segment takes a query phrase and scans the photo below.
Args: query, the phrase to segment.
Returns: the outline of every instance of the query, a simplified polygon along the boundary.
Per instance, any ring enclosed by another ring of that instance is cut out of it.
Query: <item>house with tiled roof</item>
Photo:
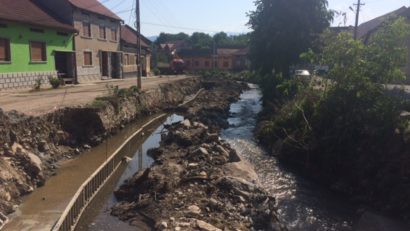
[[[246,70],[249,66],[249,62],[248,58],[249,48],[218,48],[215,52],[211,49],[184,49],[178,52],[178,56],[184,60],[186,67],[187,71],[192,71],[209,70],[216,69],[228,71],[239,71]]]
[[[79,32],[74,38],[74,44],[76,61],[77,81],[81,83],[103,79],[122,78],[120,43],[121,19],[113,12],[107,8],[97,0],[32,0],[58,15],[62,21],[75,27]]]
[[[391,12],[373,19],[369,21],[363,23],[359,25],[358,30],[358,38],[362,39],[366,44],[368,41],[375,32],[385,23],[390,20],[393,20],[399,17],[405,17],[410,24],[410,8],[404,6],[392,12]],[[410,53],[409,51],[408,58],[408,62],[405,68],[404,68],[407,78],[407,82],[410,82]],[[408,40],[408,47],[410,51],[410,37]]]
[[[45,85],[49,83],[48,77],[56,77],[75,78],[75,68],[73,48],[73,36],[78,31],[71,25],[63,22],[56,17],[50,12],[34,3],[30,0],[0,0],[0,89],[33,87],[36,82],[40,82]]]
[[[137,45],[138,33],[131,27],[127,25],[122,25],[121,28],[121,49],[120,49],[123,53],[123,58],[122,69],[124,78],[131,77],[136,77],[138,69],[137,64],[137,55],[136,57],[137,49]],[[142,70],[143,76],[147,76],[151,71],[151,46],[152,42],[141,34],[141,52]]]

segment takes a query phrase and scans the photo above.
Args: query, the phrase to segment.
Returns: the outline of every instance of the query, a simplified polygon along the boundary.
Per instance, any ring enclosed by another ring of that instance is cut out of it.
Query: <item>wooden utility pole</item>
[[[141,47],[141,31],[140,12],[140,0],[136,0],[136,17],[137,23],[136,21],[137,37],[137,85],[138,89],[142,90],[142,65],[141,58],[142,60]]]
[[[357,6],[356,13],[355,27],[354,30],[354,39],[357,40],[358,30],[359,20],[360,10],[361,6],[366,5],[361,3],[361,0],[358,0],[358,3],[353,5]]]

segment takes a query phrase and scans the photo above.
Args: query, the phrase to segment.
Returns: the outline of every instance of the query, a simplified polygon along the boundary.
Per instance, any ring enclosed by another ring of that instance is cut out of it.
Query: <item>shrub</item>
[[[161,72],[159,68],[154,68],[152,71],[155,76],[157,76],[161,74]]]
[[[34,86],[33,84],[33,89],[37,91],[40,90],[41,86],[43,82],[42,78],[40,77],[38,77],[35,81]]]
[[[59,78],[53,77],[49,77],[49,82],[53,89],[56,89],[60,87],[61,81]]]

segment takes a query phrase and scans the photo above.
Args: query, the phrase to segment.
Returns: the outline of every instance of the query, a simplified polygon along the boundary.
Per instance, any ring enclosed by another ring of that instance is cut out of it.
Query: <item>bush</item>
[[[160,69],[156,68],[155,67],[152,71],[155,76],[157,76],[161,74],[161,73]]]
[[[59,78],[53,77],[49,77],[49,82],[53,89],[55,89],[59,88],[61,84],[61,80]]]
[[[41,89],[41,84],[42,86],[43,81],[41,77],[38,77],[35,81],[34,86],[33,84],[33,89],[37,91]]]

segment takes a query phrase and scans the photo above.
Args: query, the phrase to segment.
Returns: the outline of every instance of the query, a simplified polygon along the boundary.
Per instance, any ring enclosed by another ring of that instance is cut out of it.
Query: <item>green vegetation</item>
[[[213,36],[205,33],[195,32],[190,36],[184,33],[174,34],[161,33],[155,43],[158,46],[165,43],[171,43],[176,41],[181,40],[189,42],[193,49],[213,49],[215,44],[217,48],[221,47],[228,48],[241,48],[249,46],[249,34],[232,35],[230,36],[224,32],[217,33]]]
[[[316,53],[311,49],[300,56],[306,60],[310,60],[314,64],[329,65],[329,71],[320,82],[327,82],[319,87],[314,80],[310,84],[304,84],[295,79],[289,79],[277,73],[274,79],[271,74],[266,74],[260,86],[264,89],[265,109],[257,134],[260,141],[271,148],[280,159],[297,167],[312,177],[329,185],[334,189],[353,195],[380,208],[405,216],[410,215],[410,189],[405,179],[410,178],[410,172],[401,169],[410,165],[408,136],[410,127],[410,119],[399,116],[403,110],[409,110],[409,100],[387,90],[385,83],[402,80],[405,76],[403,71],[408,53],[406,43],[409,36],[410,27],[403,17],[385,24],[374,32],[366,44],[361,41],[355,41],[349,33],[334,34],[328,31],[322,34]]]
[[[267,1],[262,0],[255,1],[257,8],[255,11],[250,13],[250,19],[249,24],[253,30],[250,36],[250,55],[252,62],[253,68],[258,71],[267,78],[274,78],[271,72],[280,73],[285,77],[289,77],[289,69],[291,65],[299,63],[299,55],[308,49],[314,47],[314,42],[325,29],[329,26],[333,16],[333,12],[327,9],[327,0],[294,0],[290,1],[276,0]]]
[[[55,77],[49,77],[49,82],[53,89],[56,89],[60,87],[61,81],[59,78]]]
[[[90,107],[98,109],[104,109],[107,105],[112,105],[117,112],[119,111],[119,103],[123,100],[130,97],[137,95],[141,93],[137,86],[133,86],[129,88],[125,89],[123,88],[119,88],[119,86],[109,85],[111,84],[106,84],[107,94],[106,96],[98,97],[90,104]]]

